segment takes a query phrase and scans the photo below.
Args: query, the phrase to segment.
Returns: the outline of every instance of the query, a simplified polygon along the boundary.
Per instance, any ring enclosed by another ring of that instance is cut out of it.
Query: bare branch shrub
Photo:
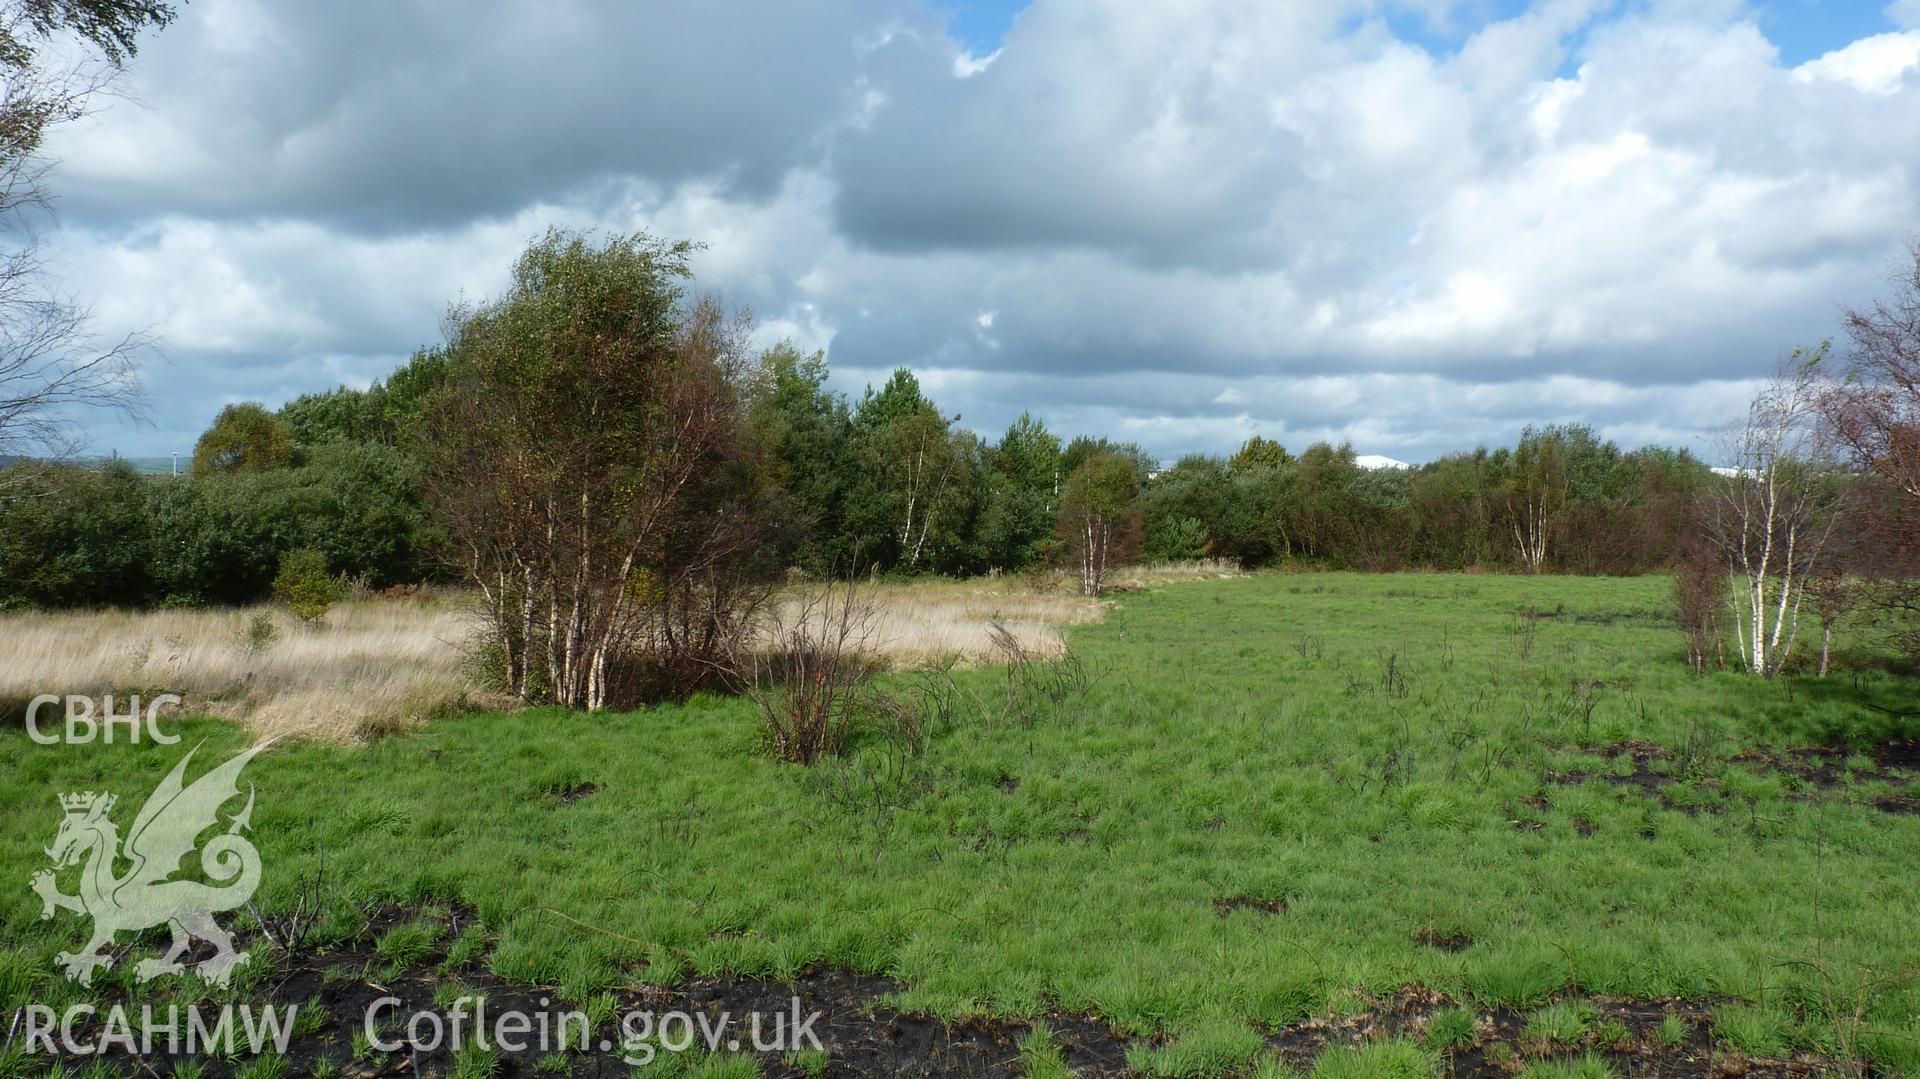
[[[1909,245],[1909,261],[1894,270],[1891,296],[1866,308],[1849,308],[1844,315],[1850,346],[1845,374],[1827,387],[1818,404],[1828,431],[1872,481],[1861,484],[1860,511],[1848,569],[1859,576],[1858,600],[1907,655],[1920,660],[1920,473],[1920,239]]]
[[[872,596],[854,579],[807,591],[789,606],[772,606],[767,614],[761,643],[750,662],[747,689],[758,707],[774,754],[782,760],[805,765],[842,752],[865,710],[876,704],[898,713],[907,709],[897,702],[872,699],[864,687],[881,665],[872,648],[876,607]]]
[[[1716,550],[1703,540],[1697,538],[1687,545],[1676,568],[1673,596],[1676,620],[1685,638],[1689,665],[1699,675],[1711,669],[1723,669],[1726,663],[1723,619],[1729,598],[1727,574]]]
[[[989,635],[1005,666],[1006,702],[1008,713],[1024,723],[1031,723],[1035,717],[1035,706],[1040,700],[1057,706],[1070,697],[1086,691],[1092,685],[1092,678],[1080,658],[1068,646],[1059,655],[1047,655],[1029,649],[1003,624],[996,620],[989,623]]]
[[[164,27],[174,19],[174,6],[159,0],[0,0],[0,230],[0,457],[31,454],[55,458],[73,453],[80,443],[74,426],[77,411],[98,406],[136,417],[145,415],[138,367],[153,345],[144,333],[102,344],[90,333],[88,308],[61,293],[48,276],[36,223],[52,210],[43,145],[50,130],[85,116],[95,95],[106,89],[137,48],[138,38],[145,29]],[[80,48],[46,47],[76,40]]]
[[[1843,314],[1851,346],[1845,378],[1825,391],[1819,405],[1834,434],[1863,467],[1896,485],[1911,498],[1920,499],[1920,239],[1909,245],[1910,263],[1893,274],[1894,295],[1867,308],[1850,308]]]

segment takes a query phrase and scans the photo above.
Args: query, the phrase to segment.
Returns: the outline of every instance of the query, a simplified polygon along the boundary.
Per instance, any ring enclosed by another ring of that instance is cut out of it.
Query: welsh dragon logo
[[[59,800],[64,814],[54,844],[45,851],[56,867],[34,874],[30,887],[43,898],[42,920],[61,908],[94,919],[90,941],[78,951],[56,956],[67,978],[89,986],[95,968],[111,966],[113,955],[100,953],[123,931],[136,933],[165,923],[172,932],[171,944],[163,957],[143,960],[135,969],[141,982],[187,969],[180,961],[194,937],[211,943],[217,954],[191,968],[206,981],[223,987],[248,957],[234,951],[231,937],[214,921],[213,914],[244,906],[258,886],[262,861],[254,845],[240,833],[249,830],[254,794],[249,784],[245,806],[228,820],[228,829],[200,844],[201,834],[220,824],[220,809],[239,795],[237,776],[249,760],[270,744],[263,741],[186,785],[182,780],[196,750],[189,751],[157,787],[136,816],[124,842],[109,815],[117,800],[113,794],[88,792],[62,795]],[[76,895],[60,893],[54,871],[84,863]],[[185,858],[198,848],[206,882],[176,879]],[[131,863],[125,873],[115,871],[118,863]]]

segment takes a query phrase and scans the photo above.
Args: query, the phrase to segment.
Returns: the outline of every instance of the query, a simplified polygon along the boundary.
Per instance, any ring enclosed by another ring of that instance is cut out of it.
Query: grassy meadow
[[[1830,678],[1690,674],[1668,610],[1668,579],[1272,573],[1147,587],[1117,595],[1102,619],[1065,630],[1075,662],[1044,658],[1022,673],[980,663],[884,676],[889,691],[916,702],[931,734],[919,753],[875,737],[811,769],[771,761],[750,700],[709,697],[629,714],[483,713],[436,720],[358,745],[283,742],[248,767],[265,870],[253,916],[231,919],[255,957],[233,992],[271,996],[286,965],[271,940],[294,926],[318,949],[348,940],[376,909],[471,912],[438,946],[489,976],[578,1001],[732,975],[784,980],[835,969],[896,979],[898,1012],[1015,1021],[1026,1032],[1004,1073],[1064,1074],[1048,1032],[1071,1017],[1098,1021],[1125,1044],[1124,1068],[1164,1074],[1636,1074],[1606,1002],[1643,1004],[1680,1059],[1712,1067],[1861,1068],[1920,1076],[1920,818],[1894,754],[1913,723],[1888,712],[1915,708],[1911,682],[1861,663]],[[60,821],[56,793],[107,789],[136,804],[195,742],[209,765],[252,739],[234,722],[183,720],[183,746],[39,746],[15,730],[0,737],[0,953],[5,1004],[212,991],[135,985],[126,961],[83,990],[60,979],[51,957],[83,939],[74,916],[45,921],[27,883]],[[671,1065],[736,1073],[817,1071],[821,1062],[717,1059]],[[1303,1030],[1348,1030],[1314,1055],[1282,1051]],[[1403,1006],[1411,993],[1430,1003],[1408,1022],[1367,1022]],[[0,1074],[33,1074],[44,1063],[7,1055]]]

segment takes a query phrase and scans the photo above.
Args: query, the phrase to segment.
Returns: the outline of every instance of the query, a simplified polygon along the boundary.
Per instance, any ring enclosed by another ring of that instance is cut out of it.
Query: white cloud
[[[991,57],[973,57],[911,0],[837,0],[810,17],[783,15],[749,33],[704,7],[640,17],[563,4],[530,21],[458,25],[397,1],[359,12],[208,0],[143,49],[132,75],[132,97],[63,143],[67,278],[98,296],[103,326],[162,329],[176,358],[151,378],[190,431],[232,393],[276,400],[344,378],[364,381],[434,334],[445,303],[497,289],[516,250],[549,222],[700,238],[700,284],[757,313],[760,338],[830,348],[837,386],[851,390],[903,363],[922,370],[943,404],[989,434],[1029,407],[1067,431],[1138,437],[1158,454],[1229,449],[1248,434],[1339,440],[1406,460],[1509,437],[1526,423],[1583,420],[1622,440],[1698,443],[1786,349],[1830,335],[1835,303],[1872,296],[1889,257],[1920,222],[1920,36],[1912,0],[1888,10],[1911,29],[1862,40],[1793,68],[1739,2],[1632,5],[1556,0],[1476,30],[1452,57],[1397,39],[1369,2],[1035,0]],[[625,62],[638,46],[664,57],[658,70]]]
[[[1909,72],[1920,66],[1920,29],[1897,33],[1888,33],[1865,38],[1806,62],[1794,69],[1793,76],[1799,82],[1811,82],[1823,79],[1846,83],[1864,92],[1885,95],[1893,94],[1899,91]]]
[[[1001,54],[1003,50],[997,49],[984,56],[977,56],[964,52],[957,53],[953,59],[953,73],[956,78],[969,78],[986,71]]]

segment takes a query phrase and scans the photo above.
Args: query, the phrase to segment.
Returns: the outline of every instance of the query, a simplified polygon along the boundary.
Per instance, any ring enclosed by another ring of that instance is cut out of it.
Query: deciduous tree
[[[1729,576],[1734,635],[1743,666],[1752,673],[1769,677],[1782,671],[1797,640],[1800,612],[1807,599],[1806,583],[1819,572],[1840,493],[1816,423],[1821,384],[1817,369],[1823,349],[1796,354],[1751,402],[1747,416],[1728,432],[1723,446],[1732,473],[1710,488],[1702,503],[1701,523]]]
[[[966,447],[952,429],[952,422],[921,392],[918,381],[908,369],[898,369],[879,392],[869,392],[854,415],[855,458],[860,478],[858,497],[860,523],[891,545],[892,561],[909,570],[921,569],[944,540],[967,475]]]
[[[1138,545],[1139,522],[1132,505],[1140,490],[1141,476],[1137,463],[1117,453],[1102,451],[1087,457],[1069,477],[1062,494],[1059,531],[1078,570],[1083,594],[1090,597],[1102,594],[1109,571],[1123,562]]]
[[[508,292],[491,303],[454,312],[450,345],[451,377],[427,409],[425,449],[429,496],[444,515],[463,570],[481,591],[509,691],[590,710],[688,692],[730,670],[778,565],[766,558],[772,498],[744,431],[745,327],[709,302],[689,302],[684,290],[692,246],[636,235],[601,240],[556,230],[532,245],[516,264]]]
[[[292,437],[287,425],[260,404],[251,402],[223,407],[211,427],[197,440],[190,469],[197,474],[231,474],[268,471],[288,466],[293,461],[294,449]]]

